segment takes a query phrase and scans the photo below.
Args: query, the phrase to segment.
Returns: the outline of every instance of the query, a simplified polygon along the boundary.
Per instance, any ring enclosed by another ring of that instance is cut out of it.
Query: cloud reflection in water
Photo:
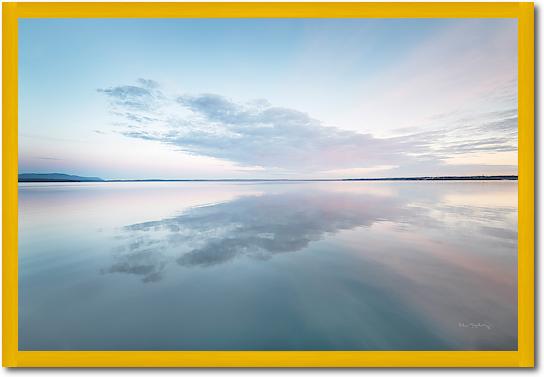
[[[384,348],[397,346],[406,349],[433,347],[444,349],[467,347],[471,349],[512,349],[516,347],[516,283],[515,252],[517,240],[515,207],[464,202],[462,189],[457,202],[443,199],[437,186],[401,186],[399,192],[387,195],[363,191],[341,191],[300,188],[238,197],[234,200],[192,208],[174,217],[132,224],[123,228],[121,239],[129,242],[117,252],[117,262],[107,271],[139,275],[144,282],[157,282],[166,272],[168,266],[197,267],[216,267],[239,259],[268,260],[276,255],[301,251],[313,253],[324,248],[330,252],[329,267],[322,266],[323,253],[309,265],[319,263],[320,279],[334,278],[318,290],[327,298],[334,309],[317,305],[318,296],[308,300],[309,287],[304,289],[305,297],[299,297],[299,304],[306,315],[311,312],[317,330],[321,321],[334,322],[346,316],[357,322],[348,309],[365,314],[362,318],[369,323],[361,326],[373,340],[351,341],[373,344],[376,348],[384,335],[388,342]],[[323,240],[334,242],[317,248],[311,245]],[[376,333],[369,330],[373,321],[380,324]],[[354,258],[352,266],[341,265],[331,267]],[[172,269],[171,274],[185,273],[179,269]],[[486,325],[473,327],[473,323]],[[302,284],[307,277],[294,285]]]
[[[29,234],[29,225],[41,227],[48,222],[53,204],[75,197],[70,208],[60,207],[53,230],[46,237],[22,238],[20,290],[22,310],[20,340],[21,349],[241,350],[511,350],[517,348],[517,183],[440,183],[406,183],[172,184],[142,185],[119,191],[118,185],[85,187],[45,188],[23,191],[23,233]],[[39,244],[51,247],[41,255],[29,253],[30,246]],[[95,234],[88,229],[105,229]]]
[[[130,242],[118,249],[116,263],[106,271],[141,275],[145,282],[158,281],[171,254],[179,265],[207,267],[227,262],[242,256],[263,260],[270,258],[276,254],[303,250],[312,242],[317,241],[328,235],[362,226],[369,226],[378,221],[397,221],[410,214],[399,198],[352,193],[316,191],[283,193],[241,197],[232,201],[193,208],[175,217],[129,225],[123,228],[123,236]]]

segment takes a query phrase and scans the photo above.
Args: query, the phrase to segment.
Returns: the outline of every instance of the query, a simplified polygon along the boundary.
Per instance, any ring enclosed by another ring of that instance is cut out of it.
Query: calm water
[[[58,350],[185,350],[382,350],[517,349],[517,182],[451,182],[169,183],[41,183],[19,184],[19,348],[23,350],[53,349]]]

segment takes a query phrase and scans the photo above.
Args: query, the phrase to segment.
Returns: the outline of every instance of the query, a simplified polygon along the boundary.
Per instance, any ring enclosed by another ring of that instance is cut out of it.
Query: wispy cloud
[[[43,160],[47,160],[58,161],[63,160],[59,158],[49,157],[36,157],[36,159]]]
[[[242,166],[259,167],[296,172],[318,172],[334,170],[375,168],[382,166],[425,165],[444,165],[445,160],[459,154],[482,152],[517,151],[517,111],[513,109],[506,111],[495,111],[458,119],[453,127],[418,131],[418,127],[406,129],[398,135],[386,138],[328,126],[306,113],[291,108],[275,106],[263,99],[246,102],[238,102],[218,94],[165,94],[156,81],[140,79],[135,85],[117,86],[98,90],[108,96],[114,114],[120,119],[118,132],[127,137],[163,143],[185,153],[230,161]],[[445,114],[439,117],[446,119],[452,114]]]

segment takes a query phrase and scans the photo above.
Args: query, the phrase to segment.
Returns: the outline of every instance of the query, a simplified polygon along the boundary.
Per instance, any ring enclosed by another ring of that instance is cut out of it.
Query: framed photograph
[[[533,3],[10,3],[3,3],[3,365],[7,367],[533,367],[534,342],[534,72]]]

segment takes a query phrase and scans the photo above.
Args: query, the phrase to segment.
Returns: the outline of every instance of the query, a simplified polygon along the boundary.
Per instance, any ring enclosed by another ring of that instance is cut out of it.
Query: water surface
[[[517,182],[486,182],[331,182],[223,183],[217,182],[51,183],[19,184],[19,350],[512,350],[517,348]]]

